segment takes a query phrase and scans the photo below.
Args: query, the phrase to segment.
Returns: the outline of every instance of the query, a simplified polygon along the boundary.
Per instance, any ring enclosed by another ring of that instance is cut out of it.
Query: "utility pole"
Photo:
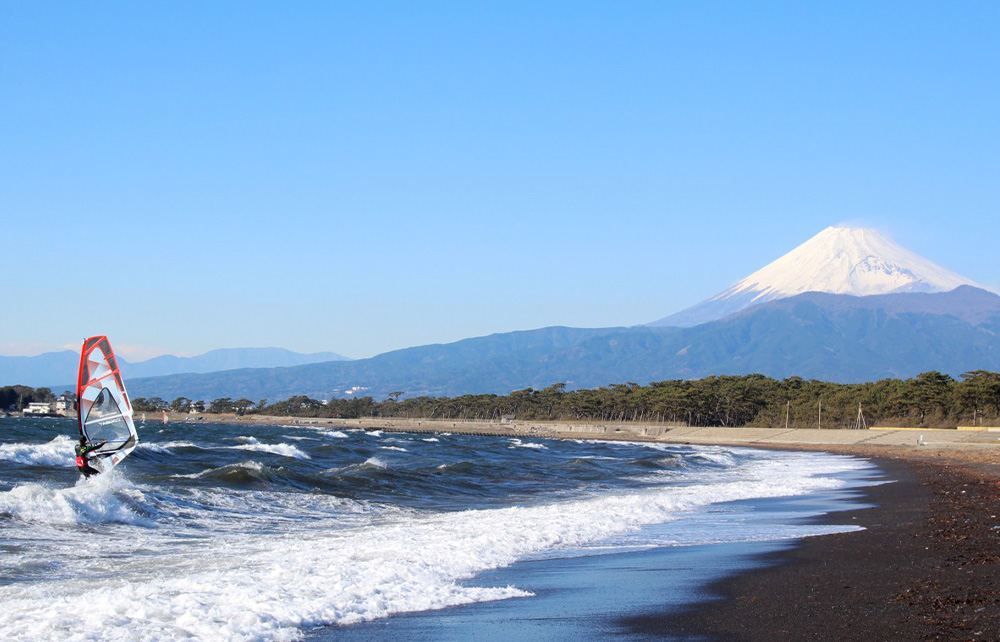
[[[790,401],[790,400],[786,402],[786,416],[785,429],[787,430],[789,427],[790,402]]]
[[[818,428],[822,430],[822,403],[820,400],[818,403]]]

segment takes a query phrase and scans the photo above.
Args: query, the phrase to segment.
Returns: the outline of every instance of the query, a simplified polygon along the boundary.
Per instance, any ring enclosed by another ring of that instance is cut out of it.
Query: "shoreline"
[[[597,437],[611,439],[721,441],[737,440],[763,443],[793,441],[836,444],[872,442],[899,445],[917,443],[923,435],[927,443],[937,440],[944,443],[1000,445],[1000,427],[976,427],[962,426],[955,428],[901,427],[872,428],[861,430],[826,428],[693,427],[680,423],[661,423],[523,420],[497,421],[387,417],[342,418],[223,413],[182,413],[166,412],[170,422],[206,423],[322,425],[348,428],[424,432],[458,432],[468,434],[506,434],[561,438]],[[134,414],[137,422],[148,413],[147,423],[159,423],[160,412]]]
[[[751,447],[773,449],[814,450],[865,457],[908,458],[920,460],[947,458],[987,466],[1000,480],[1000,428],[987,427],[979,428],[939,429],[898,427],[861,430],[835,429],[716,427],[691,427],[667,424],[545,422],[541,421],[481,422],[473,421],[368,417],[358,419],[226,414],[167,414],[173,422],[312,426],[334,429],[354,429],[435,434],[448,433],[536,438],[647,441],[666,443]],[[153,418],[146,423],[160,423]]]
[[[864,497],[873,507],[827,515],[825,521],[862,525],[863,531],[802,539],[788,550],[765,555],[766,566],[723,579],[708,588],[715,599],[678,614],[663,612],[619,620],[624,629],[652,637],[693,635],[708,641],[760,642],[778,639],[859,642],[899,640],[1000,640],[1000,532],[997,528],[1000,491],[994,476],[960,462],[875,458],[876,462],[895,482],[867,488]]]
[[[664,611],[619,618],[622,629],[653,638],[687,636],[718,642],[760,642],[778,639],[847,641],[896,640],[1000,640],[1000,432],[987,430],[875,429],[863,431],[844,430],[729,428],[551,424],[540,422],[486,424],[446,421],[383,419],[322,419],[250,416],[226,418],[208,414],[202,421],[310,425],[332,428],[416,432],[450,432],[518,437],[623,440],[797,450],[813,450],[871,459],[896,482],[868,487],[861,498],[873,508],[834,513],[823,519],[864,526],[864,531],[802,539],[785,551],[764,555],[765,564],[714,583],[709,589],[714,597],[680,614]]]

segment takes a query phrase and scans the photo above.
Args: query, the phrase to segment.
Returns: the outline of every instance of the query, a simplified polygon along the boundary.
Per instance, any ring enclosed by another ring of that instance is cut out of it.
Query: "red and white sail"
[[[78,412],[80,432],[89,442],[98,443],[106,441],[105,445],[90,454],[91,464],[104,471],[109,470],[132,452],[138,442],[138,436],[132,419],[133,411],[110,344],[104,335],[85,339],[82,349],[77,386]]]

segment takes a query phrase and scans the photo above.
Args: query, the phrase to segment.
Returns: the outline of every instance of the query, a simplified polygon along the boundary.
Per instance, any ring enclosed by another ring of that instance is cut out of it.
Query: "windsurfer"
[[[78,443],[75,447],[76,461],[76,465],[81,474],[87,478],[94,474],[99,474],[100,471],[90,466],[88,455],[91,451],[98,449],[108,442],[105,440],[97,444],[88,442],[85,437],[81,435]]]

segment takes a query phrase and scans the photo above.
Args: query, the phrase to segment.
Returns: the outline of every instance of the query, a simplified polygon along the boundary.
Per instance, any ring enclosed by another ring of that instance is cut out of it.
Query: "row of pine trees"
[[[1000,425],[1000,374],[987,371],[966,372],[958,379],[935,371],[907,379],[890,379],[858,384],[841,384],[794,377],[778,380],[761,375],[716,376],[695,380],[672,380],[643,385],[628,383],[583,390],[569,390],[561,383],[539,390],[529,388],[504,395],[484,394],[449,397],[404,397],[405,391],[395,391],[379,402],[369,396],[323,401],[300,395],[280,401],[221,398],[208,402],[179,398],[170,403],[158,398],[133,400],[136,410],[252,414],[310,417],[443,419],[469,421],[499,421],[505,419],[563,421],[669,423],[696,426],[723,426],[857,428],[860,409],[864,424],[882,427],[907,426],[940,427]]]
[[[1000,374],[981,370],[964,373],[959,379],[935,371],[907,379],[890,379],[858,384],[841,384],[794,377],[778,380],[761,375],[716,376],[695,380],[673,380],[641,385],[634,383],[617,384],[595,389],[569,390],[561,383],[539,390],[529,388],[504,395],[484,394],[449,397],[406,397],[399,390],[378,401],[369,396],[332,399],[326,402],[301,395],[280,401],[221,398],[206,402],[181,397],[169,402],[159,398],[135,398],[133,404],[135,411],[256,414],[309,417],[369,417],[479,421],[523,420],[669,423],[696,426],[723,426],[855,428],[861,414],[864,425],[885,427],[904,426],[939,427],[1000,425]],[[50,389],[9,386],[0,388],[0,410],[19,411],[33,401],[48,402],[56,398]]]

